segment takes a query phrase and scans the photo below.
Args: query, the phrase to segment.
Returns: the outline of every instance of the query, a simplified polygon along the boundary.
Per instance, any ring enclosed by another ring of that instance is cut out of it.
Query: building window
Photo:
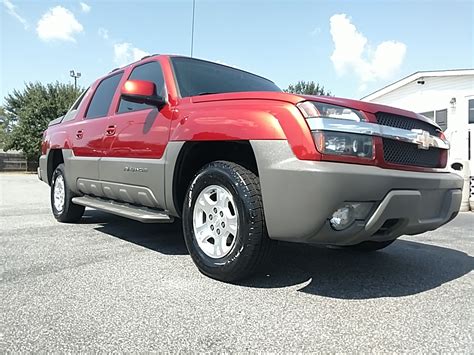
[[[425,112],[419,113],[422,115],[426,117],[432,119],[430,120],[434,120],[434,111],[427,111],[429,112]]]
[[[447,128],[447,109],[442,109],[444,110],[437,110],[435,113],[435,121],[441,128],[444,132]]]
[[[468,113],[469,121],[467,121],[471,124],[474,124],[474,99],[470,99],[468,102]]]

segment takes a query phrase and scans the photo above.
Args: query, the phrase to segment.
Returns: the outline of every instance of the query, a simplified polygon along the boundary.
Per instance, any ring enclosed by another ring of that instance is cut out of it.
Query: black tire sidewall
[[[183,229],[186,243],[189,253],[201,271],[211,277],[215,277],[217,272],[221,275],[220,279],[226,279],[226,274],[231,278],[234,273],[239,268],[238,264],[240,260],[248,257],[245,246],[249,243],[252,236],[255,236],[255,231],[250,235],[251,218],[250,214],[251,208],[247,202],[245,196],[246,190],[235,181],[232,170],[223,164],[215,164],[211,163],[197,174],[190,186],[187,192],[183,208]],[[235,243],[232,250],[225,256],[221,258],[212,258],[206,255],[200,248],[194,235],[193,220],[194,207],[198,196],[203,189],[211,185],[218,185],[225,188],[232,194],[238,213],[238,221],[239,225]]]
[[[58,221],[65,222],[69,221],[70,216],[70,210],[72,207],[72,200],[71,202],[73,196],[71,191],[69,188],[65,173],[65,169],[64,164],[59,164],[53,173],[52,178],[51,189],[50,194],[52,211],[54,216]],[[63,210],[60,212],[57,210],[54,204],[54,189],[56,180],[59,175],[63,176],[64,184],[65,198]],[[73,206],[76,207],[76,205]]]

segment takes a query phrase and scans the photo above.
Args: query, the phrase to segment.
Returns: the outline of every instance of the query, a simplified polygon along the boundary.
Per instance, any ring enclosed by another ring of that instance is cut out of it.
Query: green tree
[[[82,90],[81,88],[74,88],[74,85],[68,84],[64,84],[57,82],[44,85],[38,82],[32,83],[26,83],[26,87],[21,91],[15,90],[5,98],[5,103],[4,108],[8,117],[14,117],[15,124],[11,125],[11,131],[7,135],[3,150],[15,149],[23,151],[28,161],[37,161],[40,155],[41,143],[43,131],[47,128],[49,121],[65,114],[72,104],[80,94]]]
[[[14,117],[6,112],[4,108],[0,106],[0,149],[4,147],[11,132],[15,123],[15,121]]]
[[[305,95],[316,95],[331,96],[330,92],[325,90],[324,86],[320,86],[320,84],[313,81],[299,81],[295,84],[290,84],[287,89],[284,90],[284,92]]]

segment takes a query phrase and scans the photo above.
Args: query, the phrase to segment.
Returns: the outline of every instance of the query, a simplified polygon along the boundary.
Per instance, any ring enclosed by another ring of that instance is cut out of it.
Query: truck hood
[[[389,106],[362,101],[328,96],[301,95],[279,92],[235,92],[231,93],[211,94],[191,97],[191,102],[195,103],[219,101],[238,100],[268,100],[281,101],[296,104],[305,101],[314,101],[327,103],[350,108],[359,110],[374,114],[378,112],[384,112],[420,120],[431,124],[439,128],[433,121],[423,116],[413,112]]]

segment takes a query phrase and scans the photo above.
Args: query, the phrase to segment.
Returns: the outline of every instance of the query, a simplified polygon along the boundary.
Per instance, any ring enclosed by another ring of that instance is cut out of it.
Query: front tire
[[[255,174],[236,163],[224,161],[216,161],[207,165],[195,176],[188,189],[183,206],[183,228],[186,245],[193,260],[200,271],[211,278],[227,282],[240,280],[254,273],[268,255],[272,243],[268,237],[265,224],[259,180]]]
[[[81,219],[85,209],[84,206],[77,205],[72,202],[72,198],[74,197],[73,193],[69,188],[68,182],[66,180],[64,164],[59,164],[53,173],[52,178],[50,198],[51,198],[51,206],[54,217],[60,222],[69,223],[77,222]]]

